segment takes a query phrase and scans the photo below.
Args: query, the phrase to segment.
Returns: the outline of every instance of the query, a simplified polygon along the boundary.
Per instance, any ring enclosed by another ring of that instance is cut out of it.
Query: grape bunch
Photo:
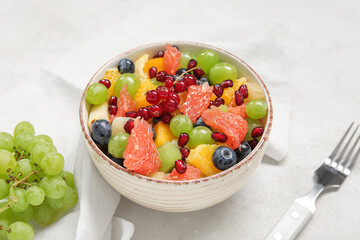
[[[73,174],[63,170],[64,162],[64,158],[57,150],[49,136],[45,135],[35,135],[35,131],[33,127],[29,122],[24,121],[17,124],[14,130],[14,136],[4,132],[0,132],[0,240],[6,239],[13,240],[31,240],[34,236],[34,231],[32,226],[27,223],[31,220],[41,226],[46,226],[54,222],[61,217],[64,212],[72,208],[78,202],[78,195],[75,186]]]

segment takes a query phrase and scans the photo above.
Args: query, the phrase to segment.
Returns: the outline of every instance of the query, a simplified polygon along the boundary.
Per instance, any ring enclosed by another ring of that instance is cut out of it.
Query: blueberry
[[[211,85],[208,79],[204,77],[201,77],[201,78],[197,80],[197,85],[202,85],[207,82],[210,86]]]
[[[249,155],[252,150],[248,142],[244,141],[243,141],[240,146],[240,147],[234,150],[234,151],[236,154],[237,158],[237,162],[239,162],[244,159],[247,155]]]
[[[211,127],[204,122],[200,116],[195,123],[194,126],[194,127],[201,126],[207,127],[207,128],[211,129]]]
[[[122,158],[117,158],[113,156],[110,154],[108,155],[111,160],[121,166],[124,167],[123,163],[124,161],[124,159]]]
[[[106,145],[109,141],[112,135],[112,127],[110,123],[106,120],[104,119],[100,119],[96,121],[95,121],[91,127],[91,137],[96,144],[101,145]]]
[[[174,77],[176,79],[181,75],[175,74]],[[183,80],[183,77],[180,77],[179,80]]]
[[[215,167],[220,170],[225,170],[233,166],[237,163],[236,156],[235,152],[230,148],[229,147],[221,146],[217,148],[216,148],[212,156],[212,160]]]
[[[153,139],[154,141],[156,137],[156,133],[153,127],[152,128],[153,135]]]
[[[131,59],[125,58],[124,58],[120,60],[118,66],[119,73],[134,73],[135,67],[134,63]]]
[[[181,68],[176,71],[176,75],[180,75],[187,71],[187,69],[183,68]]]
[[[179,49],[180,48],[176,45],[173,45],[170,47],[173,47],[177,49],[178,51]]]

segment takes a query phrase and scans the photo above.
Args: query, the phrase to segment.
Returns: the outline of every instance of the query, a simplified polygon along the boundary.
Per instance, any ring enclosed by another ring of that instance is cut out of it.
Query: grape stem
[[[10,204],[9,203],[0,208],[0,213],[4,212],[6,210],[10,207]]]
[[[174,83],[175,83],[182,77],[187,73],[192,71],[200,67],[195,67],[190,69],[189,69],[185,72],[183,73],[175,79]]]
[[[5,228],[4,226],[0,225],[0,230],[3,230],[9,233],[11,232],[11,229],[9,228]]]
[[[23,150],[21,153],[21,154],[18,160],[17,161],[21,160],[21,158],[22,160],[24,156],[23,156],[25,151]]]

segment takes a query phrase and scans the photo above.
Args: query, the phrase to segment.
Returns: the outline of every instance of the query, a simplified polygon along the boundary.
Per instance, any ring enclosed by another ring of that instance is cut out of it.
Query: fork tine
[[[346,168],[350,171],[351,171],[355,163],[359,157],[360,155],[360,146],[359,146],[357,151],[351,161],[348,167]],[[360,138],[360,135],[357,140],[357,143]],[[355,149],[355,144],[354,147]]]
[[[354,124],[354,122],[351,123],[351,124],[339,142],[331,154],[330,154],[329,158],[332,162],[334,159],[334,158],[339,150],[347,135],[350,130]]]
[[[348,148],[349,147],[352,140],[355,134],[356,133],[359,126],[357,126],[355,130],[353,132],[351,136],[344,145],[344,146],[340,153],[337,157],[337,158],[332,161],[333,163],[338,164],[339,162],[343,157]]]
[[[344,169],[346,165],[350,159],[351,156],[356,148],[357,145],[360,139],[360,137],[359,135],[355,142],[352,146],[352,147],[346,156],[345,160],[338,165],[340,165],[344,167]]]

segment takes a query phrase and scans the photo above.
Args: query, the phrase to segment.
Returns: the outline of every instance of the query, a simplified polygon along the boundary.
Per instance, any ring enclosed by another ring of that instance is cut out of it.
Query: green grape
[[[121,158],[123,157],[123,153],[127,145],[127,141],[130,136],[128,133],[118,133],[111,138],[108,144],[108,150],[110,154],[116,158]]]
[[[54,199],[58,199],[63,197],[65,195],[67,186],[65,181],[59,176],[50,176],[46,175],[40,182],[39,187],[40,187],[44,190],[46,197]]]
[[[19,134],[23,132],[28,132],[32,134],[33,136],[35,133],[35,132],[34,128],[31,123],[30,123],[26,121],[21,121],[23,122],[19,122],[16,126],[14,130],[14,137],[15,137]]]
[[[182,156],[178,148],[172,144],[168,141],[167,141],[157,149],[158,153],[159,153],[161,162],[162,164],[160,169],[159,170],[159,171],[164,172],[171,172],[171,171],[174,167],[176,159],[177,160],[182,159]]]
[[[9,195],[9,190],[10,186],[9,185],[6,181],[5,179],[0,179],[0,200],[3,199]]]
[[[32,240],[34,236],[34,231],[32,227],[28,224],[24,222],[18,221],[20,222],[15,222],[10,225],[9,228],[11,231],[7,233],[7,236],[9,240]]]
[[[214,143],[214,139],[211,137],[212,133],[212,131],[208,128],[203,126],[199,126],[192,129],[189,135],[189,140],[188,145],[187,143],[188,148],[194,148],[201,144],[212,144]]]
[[[7,209],[0,213],[0,219],[5,219],[11,222],[15,221],[14,220],[13,214],[14,212],[10,209],[12,208],[7,208]],[[0,208],[1,208],[8,204],[8,202],[0,202]]]
[[[28,148],[31,142],[34,137],[35,136],[31,133],[27,132],[23,132],[19,134],[15,137],[15,146],[16,150],[20,153],[24,152],[26,155],[28,152]]]
[[[70,209],[74,206],[75,206],[78,200],[78,195],[76,190],[75,189],[68,186],[66,190],[66,193],[64,197],[59,199],[52,199],[48,198],[46,199],[48,206],[49,206],[55,210],[61,210],[65,211]]]
[[[7,170],[10,169],[14,169],[16,165],[16,160],[13,154],[10,152],[6,150],[1,149],[0,152],[0,174],[2,175],[6,175],[8,174]]]
[[[199,67],[206,73],[209,73],[210,69],[216,64],[220,62],[219,57],[217,53],[211,50],[207,50],[204,50],[199,53],[196,59]]]
[[[91,104],[95,105],[99,105],[103,103],[107,100],[108,94],[108,90],[105,85],[104,85],[100,83],[95,83],[91,85],[90,85],[86,92],[85,99]]]
[[[3,229],[7,229],[10,225],[11,223],[10,221],[6,219],[1,219],[0,217],[0,226],[4,227],[3,228]],[[5,230],[1,230],[0,228],[0,240],[6,240],[7,238],[7,232]]]
[[[21,174],[21,176],[24,177],[28,176],[32,171],[34,166],[34,164],[28,159],[22,159],[18,161],[14,170],[15,177],[16,175],[17,177],[20,172]]]
[[[157,86],[165,86],[165,83],[164,82],[160,82],[155,79],[157,78],[152,78],[151,81],[151,83]]]
[[[13,196],[10,189],[10,197],[16,197],[17,201],[15,202],[9,200],[9,204],[11,209],[16,212],[22,212],[26,210],[29,206],[29,204],[26,200],[25,193],[26,195],[26,191],[23,189],[19,188],[15,188],[14,191],[14,192]]]
[[[61,175],[61,176],[65,181],[68,187],[69,186],[73,188],[75,188],[75,186],[74,175],[71,173],[67,171],[63,171]]]
[[[180,68],[186,68],[187,70],[188,62],[192,59],[196,59],[195,53],[194,55],[192,52],[181,52]]]
[[[267,113],[267,105],[265,101],[261,100],[253,100],[249,102],[246,105],[245,109],[247,116],[253,119],[259,119],[265,117]]]
[[[45,193],[43,189],[37,186],[32,186],[26,190],[26,199],[28,203],[34,206],[39,206],[44,201],[45,197]]]
[[[226,105],[220,105],[218,108],[225,112],[228,112],[228,106]]]
[[[248,132],[247,132],[245,137],[244,139],[245,141],[249,141],[253,139],[251,135],[252,131],[255,127],[262,127],[261,122],[260,124],[259,120],[253,119],[247,117],[247,118],[244,119],[247,121],[248,127]]]
[[[28,147],[29,154],[30,153],[31,153],[35,146],[40,143],[47,142],[52,144],[53,142],[51,138],[49,136],[42,134],[43,135],[38,135],[34,137]]]
[[[19,221],[28,222],[32,219],[33,215],[33,208],[29,205],[25,210],[21,212],[17,212],[13,211],[12,212],[13,219],[12,222]]]
[[[117,80],[114,89],[114,93],[116,97],[119,97],[119,94],[122,87],[123,87],[126,83],[128,87],[128,91],[132,97],[133,99],[135,95],[139,88],[141,83],[137,76],[131,73],[123,73],[125,74],[121,74],[119,78]]]
[[[42,160],[40,165],[43,170],[45,174],[50,175],[55,175],[61,172],[63,168],[64,164],[64,160],[63,156],[60,153],[54,152],[47,154]]]
[[[235,67],[231,64],[225,62],[221,62],[216,64],[210,69],[209,74],[209,79],[212,85],[219,84],[221,84],[224,80],[228,80],[229,79],[233,81],[236,80],[237,76],[237,71]]]
[[[188,133],[188,135],[193,128],[193,124],[190,118],[185,115],[179,114],[181,115],[177,115],[171,119],[170,124],[170,129],[174,136],[179,137],[180,134],[183,133]]]
[[[42,160],[45,156],[46,155],[52,152],[56,152],[57,150],[55,146],[53,144],[49,143],[39,143],[32,151],[32,153],[30,158],[32,162],[38,164],[36,165],[40,165]]]
[[[13,149],[15,145],[15,141],[13,137],[8,133],[4,132],[0,132],[0,149],[3,149],[11,152]]]
[[[61,212],[59,211],[57,211],[48,206],[47,201],[45,201],[39,206],[34,206],[33,208],[34,212],[33,214],[33,218],[36,223],[41,226],[45,226],[49,225],[55,221],[56,221],[59,216]]]

